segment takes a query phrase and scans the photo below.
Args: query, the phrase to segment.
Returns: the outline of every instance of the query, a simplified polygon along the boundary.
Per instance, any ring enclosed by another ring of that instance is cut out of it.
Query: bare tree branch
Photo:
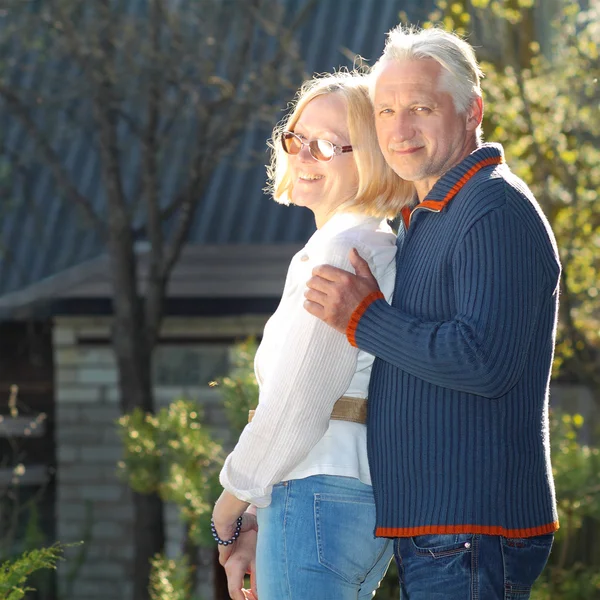
[[[102,238],[107,238],[106,224],[101,217],[97,214],[88,198],[81,194],[64,168],[60,159],[41,130],[30,115],[28,109],[14,93],[4,85],[0,83],[0,94],[33,139],[40,153],[52,172],[58,185],[68,199],[82,209]]]
[[[161,85],[158,75],[157,59],[161,51],[161,26],[164,16],[164,8],[160,0],[150,0],[150,37],[151,43],[150,56],[149,85],[147,101],[147,117],[143,145],[143,192],[145,199],[147,218],[147,234],[151,245],[148,286],[145,301],[145,324],[148,343],[151,347],[156,343],[162,312],[167,273],[162,269],[163,257],[163,225],[160,218],[160,194],[158,174],[158,151],[157,140],[162,96]]]

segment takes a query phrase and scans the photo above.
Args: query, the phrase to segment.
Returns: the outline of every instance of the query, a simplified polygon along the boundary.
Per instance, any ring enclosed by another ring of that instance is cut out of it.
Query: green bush
[[[219,383],[223,399],[223,404],[229,422],[233,431],[237,435],[243,430],[248,421],[248,411],[257,408],[259,391],[253,365],[258,343],[253,337],[249,339],[235,346],[232,352],[232,369],[228,377],[223,378]]]
[[[188,562],[187,557],[183,556],[176,560],[172,559],[168,559],[163,555],[157,555],[152,561],[152,569],[150,577],[150,584],[149,588],[151,600],[190,600],[191,596],[191,568]]]
[[[551,436],[552,458],[560,525],[548,565],[537,584],[532,595],[532,600],[549,600],[557,598],[564,600],[592,600],[600,598],[600,569],[595,558],[600,552],[600,494],[600,451],[598,447],[580,443],[579,437],[584,421],[582,416],[554,413],[551,417]]]
[[[146,494],[156,492],[165,502],[173,502],[179,506],[183,521],[187,524],[190,537],[196,544],[213,545],[209,526],[212,507],[220,489],[218,478],[224,457],[221,445],[213,439],[203,422],[202,409],[197,402],[186,399],[178,399],[155,414],[145,413],[138,408],[118,420],[119,431],[124,447],[123,459],[118,463],[118,473],[137,492]]]
[[[31,550],[25,552],[13,559],[5,561],[0,564],[0,600],[18,600],[23,599],[27,592],[36,590],[26,585],[33,574],[42,569],[55,569],[57,561],[61,559],[64,548],[61,544],[56,544],[50,547]]]

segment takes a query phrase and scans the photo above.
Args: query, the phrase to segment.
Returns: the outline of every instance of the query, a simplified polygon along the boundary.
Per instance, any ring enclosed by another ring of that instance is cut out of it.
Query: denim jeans
[[[256,562],[256,584],[260,600],[365,600],[372,597],[386,571],[393,554],[392,540],[374,537],[375,509],[372,488],[354,478],[322,475],[287,481],[274,486],[271,505],[257,511],[259,529]]]
[[[507,538],[499,536],[466,534],[436,535],[431,534],[407,538],[397,538],[394,543],[394,551],[398,567],[402,600],[529,600],[532,585],[542,572],[550,553],[554,535],[550,534],[526,538]]]

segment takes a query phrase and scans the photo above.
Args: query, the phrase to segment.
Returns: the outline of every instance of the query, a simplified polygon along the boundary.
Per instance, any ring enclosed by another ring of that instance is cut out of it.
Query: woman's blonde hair
[[[378,145],[372,104],[369,97],[368,82],[364,75],[356,72],[341,71],[336,73],[316,76],[304,83],[297,94],[290,111],[274,129],[269,145],[271,149],[271,165],[267,167],[268,185],[265,191],[269,192],[275,201],[286,205],[291,203],[293,183],[290,176],[288,156],[281,147],[281,135],[283,131],[294,131],[295,126],[304,108],[315,98],[328,94],[335,93],[344,98],[347,108],[347,119],[350,141],[358,173],[358,184],[356,194],[341,204],[336,210],[348,210],[378,217],[395,217],[403,207],[414,199],[414,186],[400,178],[387,164]]]

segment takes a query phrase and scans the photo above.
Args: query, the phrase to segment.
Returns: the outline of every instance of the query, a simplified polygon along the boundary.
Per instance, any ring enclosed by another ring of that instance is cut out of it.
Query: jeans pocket
[[[526,538],[501,538],[501,545],[504,564],[505,582],[505,600],[524,600],[530,597],[531,588],[544,569],[553,545],[554,533]]]
[[[316,493],[314,497],[314,511],[319,563],[350,583],[357,584],[363,582],[368,573],[381,557],[387,546],[387,540],[383,538],[376,538],[374,534],[375,518],[375,508],[373,499],[364,494],[328,494]]]
[[[473,534],[428,534],[411,537],[411,540],[413,545],[413,549],[416,555],[423,556],[432,557],[436,559],[472,551]]]

